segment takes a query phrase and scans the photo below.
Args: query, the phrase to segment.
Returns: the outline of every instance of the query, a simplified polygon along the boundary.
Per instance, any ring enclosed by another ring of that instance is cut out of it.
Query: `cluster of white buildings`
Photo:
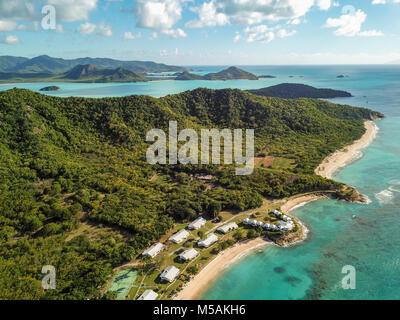
[[[180,269],[172,265],[164,269],[160,275],[160,280],[167,282],[173,282],[180,273]],[[165,245],[159,242],[154,244],[143,252],[142,255],[153,258],[157,256],[161,251],[165,249]],[[186,229],[182,229],[171,236],[168,240],[176,244],[178,244],[186,240],[191,235]],[[209,247],[218,241],[218,236],[211,232],[205,239],[200,240],[197,244],[199,248],[207,248]],[[197,257],[200,253],[194,248],[190,248],[179,254],[179,259],[182,261],[189,261]],[[197,230],[201,228],[206,224],[206,220],[201,216],[188,225],[188,229],[193,230]],[[157,300],[158,294],[152,290],[146,290],[137,300]],[[237,224],[233,222],[223,225],[216,230],[221,233],[226,234],[231,231],[238,228]]]
[[[244,219],[243,223],[250,226],[255,227],[259,227],[272,231],[289,231],[293,229],[294,227],[294,223],[291,218],[285,215],[279,211],[277,210],[273,210],[272,213],[273,213],[282,220],[278,221],[278,225],[271,224],[267,223],[264,223],[260,221],[253,220],[248,218]]]

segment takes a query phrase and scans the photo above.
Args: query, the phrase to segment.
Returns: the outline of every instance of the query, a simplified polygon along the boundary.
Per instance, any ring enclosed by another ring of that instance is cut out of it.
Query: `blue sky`
[[[223,65],[282,64],[327,64],[384,63],[400,59],[400,0],[193,0],[0,0],[0,55],[12,55],[32,57],[43,54],[62,58],[91,57],[107,57],[126,60],[148,60],[180,65]],[[47,21],[55,21],[56,29],[42,29],[42,19],[47,15],[40,12],[46,4],[55,9],[55,18]]]

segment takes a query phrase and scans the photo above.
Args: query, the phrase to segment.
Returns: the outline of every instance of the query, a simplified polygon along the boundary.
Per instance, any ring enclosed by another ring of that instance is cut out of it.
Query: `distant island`
[[[48,86],[43,88],[42,88],[38,91],[60,91],[61,89],[60,87],[56,86]]]
[[[230,67],[226,69],[216,73],[209,73],[203,76],[194,74],[187,72],[183,72],[176,77],[175,80],[258,80],[259,77],[249,72],[243,70],[236,67]]]
[[[144,77],[150,73],[173,72],[183,72],[187,70],[185,67],[171,66],[150,61],[124,61],[105,58],[88,58],[69,59],[56,58],[45,55],[42,55],[31,59],[23,57],[5,56],[0,56],[0,82],[44,82],[53,81],[61,77],[61,75],[72,71],[75,67],[82,66],[91,65],[99,69],[114,70],[111,77],[109,71],[105,72],[104,77],[100,77],[100,82],[121,82],[126,78],[127,82],[149,81]],[[96,76],[95,83],[99,80]]]
[[[270,75],[260,75],[262,76],[258,76],[258,78],[276,78],[276,76]]]
[[[99,83],[114,82],[144,82],[148,81],[148,79],[133,72],[124,68],[120,67],[116,69],[106,69],[98,68],[91,64],[86,65],[79,65],[67,72],[58,77],[61,80],[70,80],[80,82],[95,82]]]
[[[319,89],[308,85],[300,84],[286,83],[281,84],[265,88],[254,90],[249,90],[247,91],[255,95],[266,96],[284,98],[327,98],[348,97],[352,97],[351,93],[344,91],[329,89]]]

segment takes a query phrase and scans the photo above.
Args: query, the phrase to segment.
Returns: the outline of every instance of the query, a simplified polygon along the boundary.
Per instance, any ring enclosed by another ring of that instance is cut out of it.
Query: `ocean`
[[[58,84],[63,90],[46,94],[64,97],[69,96],[97,97],[142,94],[158,97],[193,89],[198,87],[255,89],[286,82],[303,83],[322,88],[342,89],[351,92],[355,97],[332,99],[332,102],[370,108],[385,114],[387,118],[378,122],[379,131],[376,139],[363,152],[363,157],[341,170],[335,179],[353,186],[372,200],[367,206],[331,200],[319,200],[306,205],[291,212],[305,223],[310,231],[308,238],[303,242],[288,248],[270,246],[263,249],[263,254],[251,254],[228,269],[203,295],[202,299],[378,299],[400,299],[400,169],[400,66],[388,65],[370,66],[245,66],[241,68],[259,75],[275,75],[275,79],[220,81],[175,81],[167,80],[146,83],[126,84],[39,83],[23,84],[0,84],[0,91],[15,87],[31,89],[36,91],[45,86]],[[356,273],[356,289],[342,289],[343,266],[354,266]],[[196,73],[217,72],[225,67],[193,67]],[[343,74],[345,78],[336,78]]]

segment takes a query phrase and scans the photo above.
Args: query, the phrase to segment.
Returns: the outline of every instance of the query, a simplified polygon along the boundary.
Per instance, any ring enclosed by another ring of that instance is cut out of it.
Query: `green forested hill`
[[[308,99],[288,100],[255,96],[240,90],[219,90],[199,89],[158,99],[145,96],[94,99],[49,97],[27,90],[15,89],[0,93],[0,299],[36,299],[43,298],[78,299],[99,297],[98,288],[103,284],[113,268],[131,259],[153,240],[157,239],[171,228],[174,222],[194,218],[201,212],[215,217],[222,208],[240,210],[261,206],[262,196],[282,197],[313,190],[337,190],[341,184],[314,175],[313,170],[320,161],[331,152],[360,137],[364,133],[363,121],[380,115],[369,110],[337,105],[323,101]],[[288,159],[295,164],[289,168],[277,168],[257,167],[252,175],[243,177],[235,176],[232,166],[221,169],[216,166],[150,166],[145,160],[146,149],[145,136],[147,131],[154,128],[167,129],[169,120],[177,120],[180,128],[255,128],[256,148],[259,156],[268,155]],[[44,292],[40,287],[42,265],[55,265],[57,272],[57,289]],[[212,173],[214,188],[207,190],[202,182],[190,177],[195,173]],[[96,234],[87,234],[78,229],[78,221],[86,221],[96,229]]]

